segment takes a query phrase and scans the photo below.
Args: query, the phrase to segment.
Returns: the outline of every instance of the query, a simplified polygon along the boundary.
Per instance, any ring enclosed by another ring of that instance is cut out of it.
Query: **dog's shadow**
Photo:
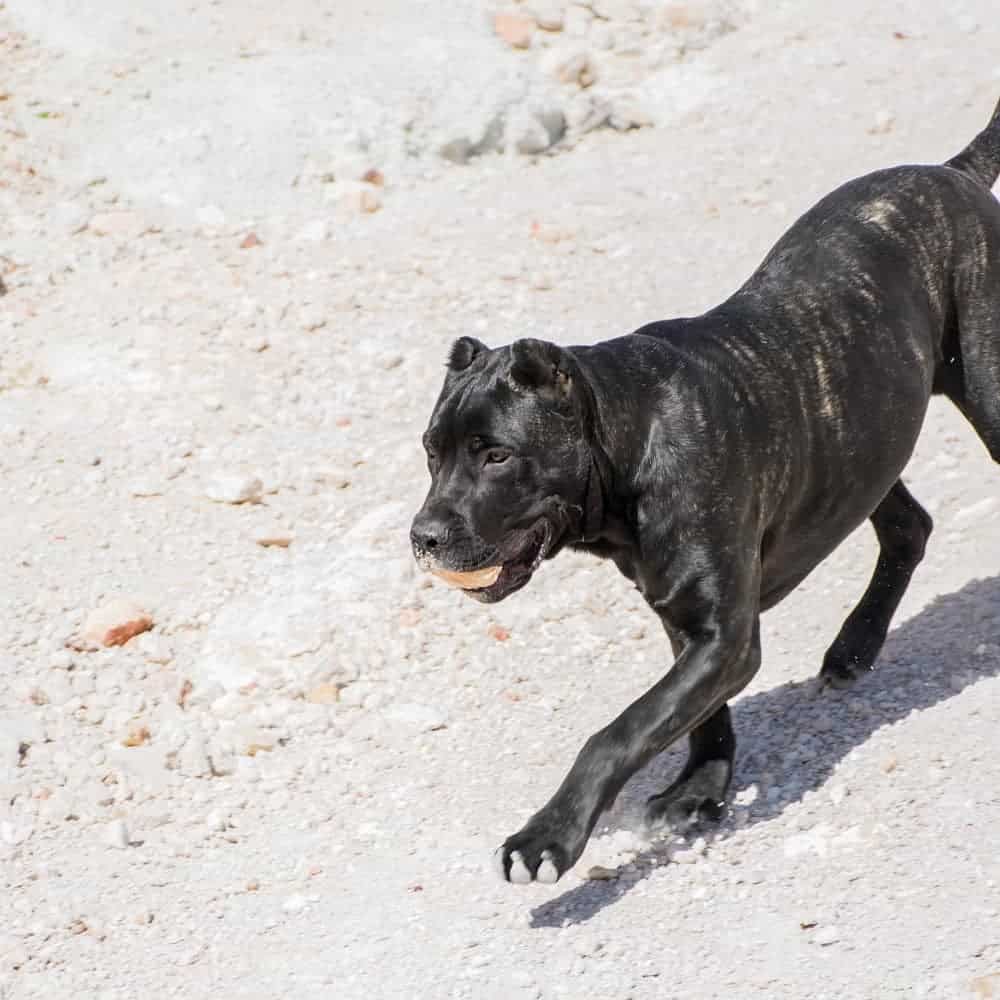
[[[711,831],[712,842],[780,814],[788,805],[825,782],[839,761],[876,731],[902,719],[911,712],[934,706],[984,678],[1000,676],[1000,576],[971,582],[951,595],[940,597],[890,634],[874,673],[863,678],[848,691],[819,690],[815,676],[747,696],[731,704],[738,745],[733,794],[758,783],[764,791],[743,814],[738,828],[732,809]],[[639,878],[585,882],[532,910],[532,927],[551,927],[582,923],[624,895],[670,855],[665,841],[647,848],[634,859]],[[646,799],[667,786],[683,762],[686,748],[678,745],[629,781],[612,810],[599,821],[598,830],[638,829]]]

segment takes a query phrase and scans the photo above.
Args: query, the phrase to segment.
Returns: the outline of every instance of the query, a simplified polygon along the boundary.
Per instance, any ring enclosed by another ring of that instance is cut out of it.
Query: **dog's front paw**
[[[494,855],[494,862],[501,879],[516,884],[526,884],[531,882],[554,883],[573,865],[582,853],[587,837],[574,823],[555,817],[548,818],[544,812],[532,819],[523,830],[507,839]]]

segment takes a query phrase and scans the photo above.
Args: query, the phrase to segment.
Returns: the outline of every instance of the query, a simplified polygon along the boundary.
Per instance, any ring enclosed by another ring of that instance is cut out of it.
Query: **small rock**
[[[164,636],[146,633],[137,639],[136,645],[146,662],[160,665],[164,665],[173,661],[174,657],[173,649],[169,641]]]
[[[884,773],[892,773],[896,768],[898,763],[895,756],[888,756],[882,763],[881,768]]]
[[[366,183],[371,184],[377,187],[384,187],[385,179],[381,171],[376,168],[368,168],[362,174],[360,180]]]
[[[567,35],[578,38],[583,38],[587,36],[594,18],[592,11],[583,5],[572,4],[566,10],[563,20],[563,30]]]
[[[622,22],[632,22],[640,20],[642,15],[638,5],[630,0],[592,0],[590,7],[597,16],[609,21]]]
[[[146,231],[147,227],[144,221],[138,214],[128,211],[115,211],[96,214],[88,221],[87,228],[96,235],[103,236],[111,236],[128,239],[137,237]]]
[[[207,816],[205,822],[207,828],[213,832],[224,832],[228,826],[228,822],[226,818],[221,812],[213,810]]]
[[[297,234],[297,239],[301,241],[321,242],[327,239],[329,235],[329,230],[326,221],[322,219],[315,219],[306,224]]]
[[[637,102],[631,99],[625,98],[612,103],[611,112],[608,122],[612,128],[618,131],[626,131],[646,127],[653,125],[653,119]]]
[[[334,683],[327,682],[318,685],[307,693],[306,697],[306,701],[310,703],[326,705],[338,703],[340,699],[340,686]]]
[[[506,642],[510,637],[510,631],[500,625],[492,622],[487,629],[487,634],[492,638],[499,642]]]
[[[561,4],[552,0],[534,0],[529,9],[538,27],[546,31],[556,32],[563,30],[565,19],[564,9]]]
[[[543,70],[565,84],[574,84],[586,89],[597,81],[598,75],[596,64],[586,48],[576,45],[564,45],[550,50],[542,61]]]
[[[308,332],[313,332],[326,326],[327,322],[327,317],[324,310],[320,307],[315,305],[309,305],[301,309],[299,315],[299,323],[302,328]]]
[[[178,768],[183,776],[193,778],[208,777],[212,775],[212,765],[207,753],[205,741],[200,735],[192,735],[185,743],[178,755]]]
[[[1000,998],[1000,971],[975,978],[970,981],[969,985],[978,1000],[994,1000],[994,998]]]
[[[466,137],[461,137],[443,144],[439,150],[439,155],[446,160],[463,166],[474,154],[474,145],[471,140]]]
[[[674,863],[686,865],[696,864],[701,859],[701,855],[697,852],[693,850],[688,849],[677,851],[672,855],[671,859]]]
[[[188,697],[189,698],[194,690],[193,682],[189,678],[185,678],[180,685],[176,698],[176,704],[184,710],[187,706]]]
[[[221,472],[213,475],[205,485],[205,494],[208,499],[216,502],[236,505],[246,503],[258,503],[261,499],[263,492],[263,483],[259,478],[239,473],[231,473]]]
[[[573,239],[575,234],[571,229],[548,223],[533,221],[530,230],[532,238],[548,244],[555,244]]]
[[[163,496],[163,485],[147,480],[140,480],[133,483],[130,488],[130,495],[135,498],[147,498]]]
[[[262,242],[255,232],[249,232],[240,243],[240,248],[245,249],[250,249],[262,245]]]
[[[382,206],[382,197],[380,189],[373,184],[364,182],[343,182],[336,185],[338,193],[338,204],[344,209],[353,213],[371,214],[377,212]]]
[[[10,969],[18,970],[30,961],[30,954],[21,941],[13,936],[4,935],[0,940],[0,972]]]
[[[144,725],[134,725],[129,730],[126,736],[122,741],[122,745],[126,747],[136,747],[141,746],[149,741],[151,735],[149,729]]]
[[[215,227],[224,225],[225,221],[225,216],[221,209],[213,205],[204,206],[198,210],[197,215],[198,222],[206,226]]]
[[[393,721],[405,724],[423,732],[430,732],[445,729],[447,725],[447,720],[444,714],[434,707],[413,703],[399,704],[391,706],[386,713],[387,717]]]
[[[521,13],[509,12],[495,14],[494,21],[494,32],[500,39],[513,48],[518,49],[526,49],[530,47],[535,26],[534,20],[530,17]]]
[[[593,865],[587,871],[585,877],[590,880],[600,880],[604,881],[617,879],[619,876],[619,870],[610,868],[599,865]]]
[[[507,125],[506,137],[508,141],[520,155],[536,155],[543,152],[551,146],[551,139],[549,133],[537,117],[525,111],[521,111],[512,115]]]
[[[597,21],[592,25],[589,36],[589,41],[592,46],[601,51],[609,51],[615,47],[616,34],[612,26],[603,21]]]
[[[114,820],[105,827],[103,838],[104,842],[109,846],[116,849],[126,849],[129,845],[129,834],[124,820],[120,819]]]
[[[813,938],[814,941],[821,946],[828,946],[837,942],[840,938],[839,929],[835,926],[828,926],[817,931]]]
[[[565,114],[559,107],[542,108],[536,112],[536,117],[548,134],[550,145],[555,145],[565,136],[567,129],[567,119]]]
[[[288,548],[294,539],[294,535],[290,532],[280,529],[272,529],[261,533],[255,538],[256,544],[262,547],[267,547]]]
[[[110,647],[122,645],[135,636],[153,627],[153,617],[140,605],[131,599],[122,598],[111,601],[92,611],[87,617],[81,634],[85,641],[98,646]]]
[[[874,135],[881,134],[885,134],[891,131],[894,125],[894,117],[888,110],[881,110],[876,113],[873,125],[868,129],[868,133]]]
[[[987,515],[991,514],[997,503],[996,499],[988,497],[978,502],[966,507],[959,509],[954,516],[955,522],[978,522]]]

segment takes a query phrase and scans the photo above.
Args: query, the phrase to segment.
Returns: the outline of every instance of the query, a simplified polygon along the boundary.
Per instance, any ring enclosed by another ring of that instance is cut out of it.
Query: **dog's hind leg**
[[[826,654],[820,674],[823,683],[843,688],[872,668],[884,642],[893,616],[916,568],[923,557],[926,543],[932,529],[931,517],[898,480],[870,517],[880,545],[880,551],[873,577],[861,600],[849,616]]]
[[[957,315],[957,330],[945,338],[943,359],[935,376],[935,390],[946,394],[975,429],[994,461],[1000,463],[1000,294],[1000,260],[997,265],[980,282],[981,288],[967,291]],[[996,238],[1000,244],[1000,231]]]
[[[726,796],[732,775],[736,742],[728,706],[724,704],[712,715],[689,733],[689,756],[681,774],[665,791],[650,798],[646,807],[646,822],[651,828],[666,825],[679,831],[699,820],[719,820],[722,815]]]

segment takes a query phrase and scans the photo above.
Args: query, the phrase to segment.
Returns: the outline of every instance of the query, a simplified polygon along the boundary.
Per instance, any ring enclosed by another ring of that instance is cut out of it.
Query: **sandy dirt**
[[[1000,997],[1000,472],[956,412],[936,400],[906,479],[937,525],[876,672],[845,694],[815,692],[822,653],[866,585],[875,558],[872,532],[862,528],[764,622],[764,669],[733,706],[740,747],[731,809],[719,827],[648,841],[639,823],[644,798],[670,781],[682,752],[670,752],[629,783],[577,867],[555,886],[504,886],[490,871],[491,851],[551,795],[583,740],[665,672],[670,654],[657,622],[611,566],[564,554],[510,601],[486,610],[417,572],[408,551],[407,526],[427,487],[420,439],[451,339],[468,332],[494,345],[527,335],[580,344],[622,334],[652,319],[704,310],[737,287],[793,218],[839,182],[889,163],[945,160],[982,127],[1000,91],[1000,24],[989,0],[954,3],[547,3],[532,15],[561,27],[535,31],[523,51],[498,40],[486,6],[394,0],[367,3],[9,0],[0,6],[0,403],[0,998],[464,999]],[[151,614],[154,626],[119,646],[95,648],[92,612],[120,598]],[[606,882],[583,877],[593,864],[611,869]]]

